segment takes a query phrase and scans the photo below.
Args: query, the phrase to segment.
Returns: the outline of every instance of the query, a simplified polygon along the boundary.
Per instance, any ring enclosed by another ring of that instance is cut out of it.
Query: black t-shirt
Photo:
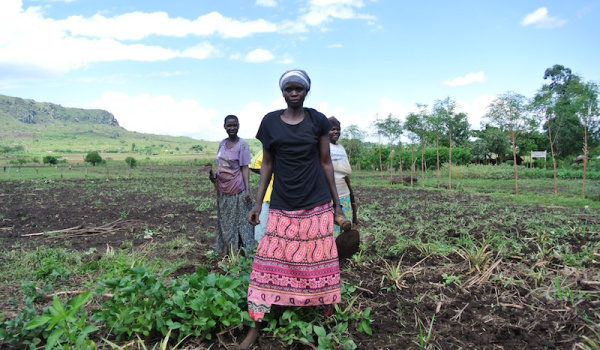
[[[328,133],[332,126],[328,119],[321,113],[311,108],[305,108],[305,117],[299,124],[293,125],[285,123],[281,118],[282,110],[268,113],[263,119],[256,136],[263,143],[263,148],[268,150],[273,157],[273,172],[274,176],[273,191],[271,197],[270,207],[274,209],[292,210],[312,208],[331,200],[331,195],[319,157],[319,138]]]

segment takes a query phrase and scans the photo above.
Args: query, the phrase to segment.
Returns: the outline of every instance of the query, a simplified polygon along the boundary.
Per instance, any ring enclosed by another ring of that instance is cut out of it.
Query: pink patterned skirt
[[[251,271],[248,293],[248,305],[250,317],[256,321],[262,320],[273,304],[288,306],[313,306],[340,303],[340,279],[338,253],[333,235],[333,215],[331,203],[329,202],[309,209],[289,211],[270,208],[266,232],[258,246]]]

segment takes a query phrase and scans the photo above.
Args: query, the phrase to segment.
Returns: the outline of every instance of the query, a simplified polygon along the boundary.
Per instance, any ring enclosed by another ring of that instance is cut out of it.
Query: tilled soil
[[[550,252],[542,258],[533,259],[541,250],[535,224],[552,226],[554,217],[563,216],[564,221],[554,223],[558,227],[570,226],[574,232],[564,238],[573,253],[586,251],[600,240],[598,232],[599,218],[595,215],[583,215],[565,208],[523,207],[496,203],[488,197],[444,191],[414,190],[406,187],[380,188],[353,185],[360,203],[359,216],[363,253],[342,263],[342,279],[358,287],[360,307],[372,309],[372,335],[356,332],[352,336],[359,349],[415,349],[419,348],[464,349],[572,349],[582,342],[582,335],[594,336],[591,331],[600,321],[598,314],[600,287],[592,282],[600,281],[597,259],[575,269],[562,262],[559,253]],[[194,271],[197,265],[216,264],[206,256],[213,245],[216,220],[213,189],[206,179],[187,177],[175,180],[167,178],[59,181],[0,181],[0,225],[1,255],[12,249],[31,249],[44,245],[100,254],[111,248],[137,249],[150,243],[159,245],[183,235],[197,243],[194,249],[181,252],[194,263],[177,271],[177,275]],[[527,244],[518,255],[506,256],[490,249],[481,249],[486,262],[474,268],[463,250],[449,251],[445,254],[431,254],[424,246],[398,245],[398,237],[425,237],[436,234],[458,240],[467,235],[482,243],[490,232],[504,232],[509,237],[522,237]],[[311,348],[302,344],[285,345],[275,338],[261,336],[255,349]],[[212,348],[234,348],[243,330],[235,330],[222,336]],[[533,224],[506,219],[515,213],[538,217]],[[204,349],[211,347],[210,342],[192,340],[183,348]],[[15,294],[19,289],[17,282],[0,287],[1,295]],[[432,229],[423,223],[439,223],[437,232],[419,232],[419,228]],[[389,275],[394,268],[403,276],[395,281]],[[8,300],[0,301],[1,313],[9,310]],[[10,268],[10,262],[4,256],[0,260],[3,269]],[[534,274],[542,270],[551,277],[536,279]],[[571,298],[568,292],[588,294],[585,298]],[[557,295],[556,288],[562,286],[565,296]],[[452,276],[460,276],[460,281],[453,283]],[[413,205],[402,205],[402,201],[412,201]],[[450,224],[443,218],[453,216]],[[460,214],[451,209],[461,207]]]

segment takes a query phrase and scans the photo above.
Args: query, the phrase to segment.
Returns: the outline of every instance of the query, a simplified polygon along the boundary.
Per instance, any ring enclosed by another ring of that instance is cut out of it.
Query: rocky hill
[[[113,115],[105,110],[91,109],[67,108],[56,104],[43,102],[37,102],[33,100],[0,95],[0,119],[13,119],[21,123],[30,125],[39,124],[48,125],[61,123],[90,124],[99,124],[119,127],[119,123]]]

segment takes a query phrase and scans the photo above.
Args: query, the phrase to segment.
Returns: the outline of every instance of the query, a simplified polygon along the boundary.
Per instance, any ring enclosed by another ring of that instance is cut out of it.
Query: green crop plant
[[[164,316],[167,312],[167,306],[165,302],[167,290],[163,282],[164,277],[168,274],[168,270],[164,271],[158,279],[153,273],[144,267],[138,266],[130,269],[129,274],[123,277],[117,277],[100,282],[97,293],[110,293],[111,297],[99,303],[102,308],[93,310],[92,320],[104,323],[118,339],[139,334],[147,337],[150,332],[156,330],[166,333],[166,328]]]
[[[575,293],[568,284],[565,279],[563,281],[557,273],[554,279],[550,288],[550,294],[556,298],[571,302],[573,302],[577,299],[586,298],[586,293],[582,292]]]
[[[383,285],[383,280],[388,280],[391,285],[390,286],[394,288],[401,289],[407,286],[404,281],[404,276],[410,272],[410,270],[402,271],[401,264],[401,259],[396,266],[390,265],[386,260],[382,260],[385,266],[385,273],[382,278],[381,285]]]
[[[10,319],[4,319],[5,315],[3,314],[0,315],[0,338],[5,344],[17,346],[24,348],[35,349],[42,343],[42,340],[47,338],[50,333],[43,328],[29,329],[25,329],[25,325],[29,323],[38,316],[34,305],[34,301],[52,289],[52,286],[48,284],[43,287],[38,289],[35,283],[25,280],[21,282],[21,286],[24,296],[24,306],[22,310],[16,313],[14,317]],[[19,304],[14,297],[9,297],[12,309],[17,309]]]
[[[418,322],[418,326],[419,332],[417,339],[417,341],[413,341],[414,343],[420,347],[420,348],[425,349],[429,348],[430,342],[432,339],[432,332],[434,323],[435,315],[433,315],[428,325],[427,333],[424,333],[423,328],[423,323],[419,318]]]
[[[24,328],[26,330],[32,330],[47,325],[46,331],[51,331],[46,340],[46,350],[54,349],[55,346],[63,344],[62,349],[85,350],[91,350],[96,349],[95,343],[89,338],[89,334],[98,330],[97,326],[86,324],[86,312],[80,315],[80,311],[87,302],[91,296],[91,291],[87,291],[77,296],[65,305],[61,302],[59,298],[55,295],[53,299],[53,304],[40,316],[30,321]]]
[[[580,342],[576,344],[576,348],[577,347],[584,350],[600,350],[600,333],[590,326],[586,327],[592,332],[591,336],[584,335],[582,336],[583,342]]]
[[[468,262],[471,271],[477,270],[479,272],[487,266],[490,260],[491,256],[493,252],[489,250],[490,245],[485,242],[478,246],[476,243],[472,243],[469,247],[461,247],[457,252],[462,258]]]
[[[443,287],[445,287],[453,283],[458,284],[456,285],[461,285],[460,277],[459,276],[449,275],[443,272],[442,277],[444,280],[444,282],[442,284]]]
[[[209,339],[212,339],[214,331],[219,331],[227,327],[244,324],[249,326],[253,324],[246,309],[246,298],[248,279],[244,278],[240,279],[233,275],[225,275],[210,273],[204,267],[199,267],[197,272],[191,275],[186,275],[176,281],[171,281],[170,287],[171,297],[165,301],[169,311],[164,317],[166,326],[171,330],[179,330],[179,340],[188,335]]]

